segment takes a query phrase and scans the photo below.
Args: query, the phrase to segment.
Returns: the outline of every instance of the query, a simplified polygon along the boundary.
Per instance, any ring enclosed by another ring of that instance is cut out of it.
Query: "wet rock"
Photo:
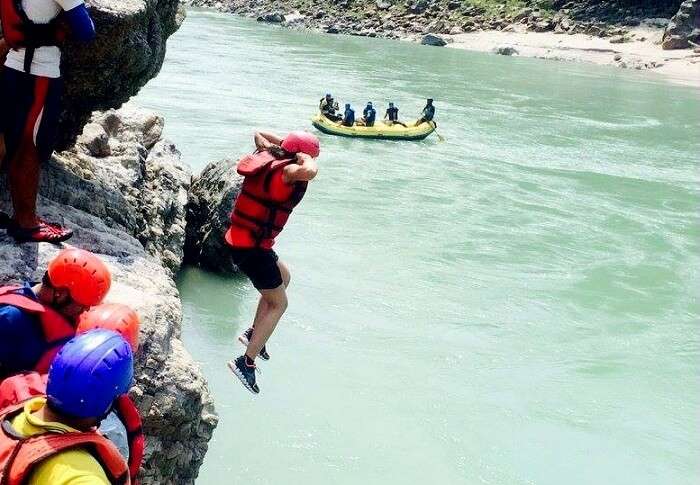
[[[226,159],[211,163],[204,169],[200,175],[194,178],[189,193],[189,201],[187,207],[187,231],[185,247],[185,260],[191,264],[197,264],[211,271],[226,274],[232,274],[238,271],[230,256],[223,236],[230,225],[230,213],[241,189],[243,177],[236,173],[237,160]]]
[[[340,32],[339,28],[337,26],[333,25],[326,28],[326,33],[333,34],[339,34]]]
[[[69,42],[63,50],[63,66],[65,82],[64,106],[59,129],[59,150],[71,146],[94,111],[118,107],[125,102],[160,71],[164,58],[167,38],[177,30],[184,17],[184,11],[178,12],[179,0],[123,0],[118,2],[103,0],[87,0],[97,33],[97,39],[88,46]]]
[[[422,38],[421,43],[423,45],[436,46],[441,47],[446,45],[447,43],[443,38],[437,35],[433,34],[427,34]]]
[[[282,14],[278,13],[267,13],[257,18],[259,19],[257,20],[261,22],[274,23],[280,23],[284,22],[285,18]]]

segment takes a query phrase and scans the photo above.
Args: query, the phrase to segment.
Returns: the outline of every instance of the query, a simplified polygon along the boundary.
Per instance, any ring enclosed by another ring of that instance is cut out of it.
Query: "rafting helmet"
[[[104,298],[108,292],[111,284],[111,275],[105,263],[91,252],[76,248],[69,248],[61,251],[49,264],[47,272],[50,284],[56,288],[66,288],[75,302],[85,306],[93,306],[99,304]]]
[[[308,132],[302,131],[291,132],[282,142],[281,147],[289,153],[304,153],[314,158],[318,157],[320,153],[320,141],[316,136]]]
[[[96,329],[75,337],[65,344],[55,357],[48,374],[47,391],[47,401],[52,410],[67,416],[80,419],[92,418],[103,419],[111,409],[116,398],[129,391],[133,377],[133,355],[129,343],[116,332],[103,329]]]
[[[91,330],[100,328],[114,331],[120,334],[129,344],[133,353],[137,352],[139,345],[139,336],[140,320],[138,315],[133,309],[126,305],[117,303],[109,303],[96,306],[81,314],[78,319],[78,324],[76,328],[76,333],[81,334]]]

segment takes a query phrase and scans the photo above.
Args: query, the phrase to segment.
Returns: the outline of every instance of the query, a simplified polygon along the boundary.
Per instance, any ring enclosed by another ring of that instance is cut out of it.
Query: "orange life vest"
[[[13,49],[26,48],[24,67],[25,72],[29,72],[36,48],[44,46],[53,46],[58,45],[66,39],[66,30],[60,16],[46,24],[35,23],[28,17],[22,5],[22,0],[0,0],[0,20],[2,28],[2,35],[9,47]]]
[[[16,286],[8,286],[4,287],[0,287],[0,305],[12,305],[28,313],[36,315],[40,324],[46,345],[47,349],[33,369],[41,374],[47,373],[53,359],[62,345],[75,336],[75,326],[68,320],[59,313],[51,308],[37,301],[23,295],[16,291],[22,287]]]
[[[114,406],[114,410],[126,428],[129,441],[129,461],[128,465],[130,478],[133,485],[138,485],[137,479],[143,460],[145,445],[145,438],[143,432],[141,417],[134,403],[128,395],[123,395],[118,398]],[[35,372],[29,372],[12,376],[0,382],[0,411],[27,401],[32,398],[44,396],[46,391],[47,375],[41,375]]]
[[[307,189],[308,182],[298,182],[288,185],[284,180],[284,167],[297,162],[293,159],[277,159],[269,152],[263,151],[245,157],[239,161],[237,172],[245,177],[240,193],[236,200],[231,216],[231,226],[224,237],[231,246],[239,248],[257,248],[270,249],[274,245],[275,239],[283,229],[294,208],[302,199]]]
[[[4,403],[12,396],[18,397],[25,396],[23,401],[11,404],[0,409],[0,485],[25,485],[35,466],[47,459],[64,451],[79,448],[86,448],[98,459],[111,483],[115,485],[127,485],[132,484],[127,464],[115,446],[105,438],[95,431],[67,433],[47,433],[30,437],[23,437],[14,430],[11,424],[13,418],[23,411],[24,402],[32,397],[41,396],[40,387],[45,381],[36,373],[16,376],[6,379],[0,386],[0,391],[4,395],[0,398]]]

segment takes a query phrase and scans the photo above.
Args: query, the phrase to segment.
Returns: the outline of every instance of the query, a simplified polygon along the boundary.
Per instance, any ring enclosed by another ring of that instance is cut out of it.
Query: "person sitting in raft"
[[[422,116],[416,122],[415,127],[423,123],[433,121],[435,114],[435,107],[433,104],[433,99],[427,99],[427,103],[422,112]]]
[[[371,127],[374,125],[376,118],[376,111],[373,107],[372,102],[368,102],[366,106],[363,111],[363,115],[362,120],[364,126]]]
[[[393,102],[389,102],[389,105],[387,109],[385,114],[384,119],[387,120],[389,125],[398,124],[406,127],[405,123],[400,122],[398,118],[399,109],[395,106]]]
[[[327,93],[324,98],[321,98],[319,108],[322,114],[322,115],[335,122],[339,121],[343,118],[336,112],[340,109],[337,101],[335,101],[330,93]]]
[[[239,341],[246,346],[245,354],[227,363],[230,369],[250,392],[259,393],[255,372],[255,359],[259,356],[265,360],[271,359],[265,346],[287,308],[288,303],[286,289],[290,280],[290,273],[286,265],[280,261],[273,248],[276,238],[283,229],[294,208],[300,203],[306,192],[309,184],[317,175],[318,167],[315,160],[320,154],[320,143],[318,137],[306,132],[291,132],[284,138],[268,133],[256,133],[255,138],[256,153],[245,157],[238,162],[237,172],[244,177],[241,193],[236,200],[231,216],[231,225],[224,236],[234,263],[250,280],[261,295],[252,325],[239,336]]]
[[[345,126],[352,127],[355,123],[355,113],[350,104],[346,104],[345,106],[345,110],[344,115],[342,121],[342,125]]]
[[[0,386],[0,399],[5,405],[0,411],[0,467],[4,484],[58,485],[84,484],[99,485],[131,484],[128,465],[115,446],[95,429],[112,408],[118,397],[125,394],[131,386],[133,378],[133,356],[129,344],[117,333],[107,330],[92,330],[67,342],[50,367],[44,393],[42,381],[37,374],[22,374],[6,380]]]

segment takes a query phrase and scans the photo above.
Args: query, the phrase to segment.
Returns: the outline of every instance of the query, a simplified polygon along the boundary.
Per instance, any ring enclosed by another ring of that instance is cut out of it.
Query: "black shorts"
[[[279,268],[277,264],[278,258],[277,254],[271,249],[249,248],[237,248],[229,247],[232,258],[237,267],[249,278],[256,289],[261,290],[268,290],[277,288],[283,284],[282,276]]]
[[[11,160],[22,146],[32,146],[36,148],[41,162],[47,161],[53,153],[61,108],[61,100],[63,88],[63,81],[59,78],[48,78],[31,75],[3,66],[0,70],[0,133],[4,134],[7,151],[7,159]]]

